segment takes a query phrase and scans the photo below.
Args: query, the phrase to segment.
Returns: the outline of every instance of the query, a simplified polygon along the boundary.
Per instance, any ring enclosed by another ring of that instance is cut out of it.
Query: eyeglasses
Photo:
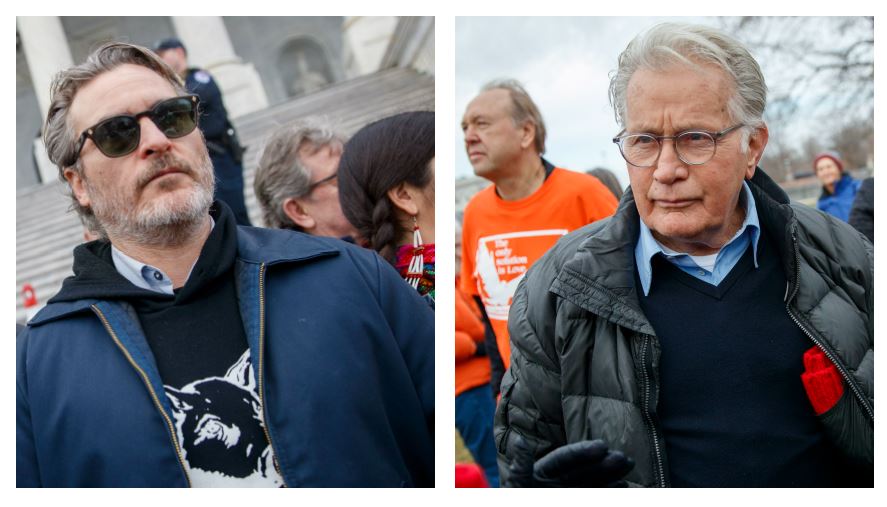
[[[149,110],[133,115],[120,115],[105,119],[84,131],[79,138],[75,155],[68,165],[73,165],[79,157],[87,138],[91,139],[99,150],[108,157],[115,158],[124,156],[135,151],[140,142],[141,127],[139,123],[141,118],[148,117],[167,138],[172,139],[183,137],[191,133],[197,127],[197,121],[199,98],[195,95],[188,95],[161,101]]]
[[[311,193],[319,186],[325,183],[335,180],[338,177],[337,172],[331,175],[321,179],[309,185],[306,195]]]
[[[738,124],[718,132],[712,132],[697,130],[682,132],[674,136],[657,136],[650,134],[637,134],[623,135],[613,138],[613,142],[618,145],[621,153],[626,162],[633,166],[643,168],[654,167],[661,153],[663,140],[672,139],[679,159],[689,165],[700,165],[706,163],[714,157],[718,140],[745,124]]]

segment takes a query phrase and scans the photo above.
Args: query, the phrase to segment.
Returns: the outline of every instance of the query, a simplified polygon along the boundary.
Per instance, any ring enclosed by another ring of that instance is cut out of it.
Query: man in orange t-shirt
[[[599,180],[590,175],[555,167],[541,157],[545,150],[545,126],[538,109],[521,85],[513,80],[490,82],[468,105],[462,121],[466,151],[476,174],[494,183],[474,196],[464,210],[461,279],[461,291],[479,298],[486,313],[486,321],[492,328],[501,361],[500,366],[491,352],[493,390],[497,393],[501,377],[510,362],[510,349],[507,325],[508,312],[515,289],[525,273],[560,237],[573,230],[613,214],[617,205],[617,199]]]

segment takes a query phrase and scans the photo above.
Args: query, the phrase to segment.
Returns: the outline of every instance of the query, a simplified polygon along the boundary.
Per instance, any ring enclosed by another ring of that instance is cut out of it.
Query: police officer
[[[224,201],[233,210],[238,225],[251,225],[247,213],[244,198],[243,170],[241,165],[243,149],[240,145],[232,125],[229,121],[219,87],[207,70],[187,66],[187,50],[178,38],[173,37],[162,40],[155,47],[155,52],[175,71],[184,78],[187,90],[199,96],[201,104],[200,128],[204,135],[216,177],[215,198]]]

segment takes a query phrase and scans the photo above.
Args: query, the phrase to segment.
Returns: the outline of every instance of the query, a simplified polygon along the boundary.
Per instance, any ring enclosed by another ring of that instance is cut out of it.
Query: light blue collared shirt
[[[161,270],[153,266],[148,265],[137,260],[127,255],[115,247],[112,242],[112,259],[115,267],[118,272],[135,286],[151,291],[170,295],[174,295],[172,282],[169,276]],[[214,227],[214,221],[211,216],[211,231]],[[186,280],[190,277],[190,273],[194,266],[192,265]]]
[[[649,228],[640,219],[640,230],[639,239],[635,249],[635,258],[644,295],[649,295],[652,278],[652,267],[651,260],[656,254],[660,254],[683,271],[703,281],[716,286],[727,276],[745,252],[749,244],[752,243],[754,266],[758,268],[757,253],[758,243],[760,236],[760,224],[754,198],[747,182],[743,182],[743,191],[740,197],[740,202],[745,201],[746,215],[743,224],[729,242],[717,253],[713,269],[709,270],[702,266],[690,255],[673,251],[664,247],[654,238]]]

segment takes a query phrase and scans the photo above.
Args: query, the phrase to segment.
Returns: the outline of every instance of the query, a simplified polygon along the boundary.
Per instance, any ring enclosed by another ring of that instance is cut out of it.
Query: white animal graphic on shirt
[[[197,380],[180,389],[165,386],[165,392],[173,408],[176,430],[191,481],[194,486],[223,486],[238,487],[261,486],[281,486],[283,482],[273,465],[273,455],[263,430],[261,406],[248,349],[227,372],[224,377],[213,377]]]

